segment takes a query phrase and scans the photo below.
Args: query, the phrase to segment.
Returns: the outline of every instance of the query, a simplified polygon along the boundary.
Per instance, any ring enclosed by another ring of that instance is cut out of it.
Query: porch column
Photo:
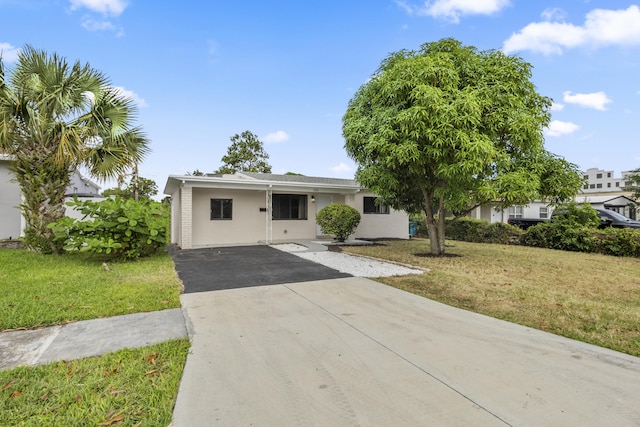
[[[180,208],[181,210],[180,217],[180,226],[181,230],[179,246],[183,249],[192,249],[192,237],[193,233],[192,220],[192,187],[184,187],[180,188],[181,198]]]
[[[265,206],[266,204],[265,221],[266,236],[265,239],[267,244],[272,244],[272,188],[271,183],[265,193],[266,197]]]

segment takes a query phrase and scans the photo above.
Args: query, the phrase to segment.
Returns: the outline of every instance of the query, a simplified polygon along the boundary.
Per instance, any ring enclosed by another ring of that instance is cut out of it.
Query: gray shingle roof
[[[240,174],[256,179],[268,181],[287,182],[296,183],[294,182],[305,183],[313,183],[333,185],[357,186],[358,184],[355,180],[334,178],[318,177],[313,177],[298,175],[287,175],[263,173],[245,172],[237,172]]]

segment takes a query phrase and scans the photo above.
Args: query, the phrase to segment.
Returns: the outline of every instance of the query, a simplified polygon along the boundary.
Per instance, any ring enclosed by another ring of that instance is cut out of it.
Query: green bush
[[[355,208],[342,204],[331,204],[321,209],[317,214],[316,221],[323,234],[332,235],[339,241],[344,241],[356,230],[361,218],[360,214]]]
[[[554,222],[540,223],[528,229],[522,239],[523,244],[530,246],[570,251],[587,252],[598,252],[598,240],[595,236],[596,229],[591,226],[583,226],[568,222]]]
[[[116,197],[115,199],[106,199],[99,202],[74,200],[66,205],[74,207],[84,215],[82,221],[66,217],[48,226],[54,231],[57,241],[62,242],[66,251],[76,251],[89,252],[104,255],[110,258],[133,259],[154,254],[164,249],[167,243],[169,216],[168,208],[161,203],[149,200],[138,201]]]
[[[640,230],[628,228],[619,229],[610,227],[599,231],[595,234],[598,240],[599,252],[609,255],[620,256],[640,257]]]
[[[482,220],[466,217],[462,217],[457,219],[448,221],[446,233],[446,237],[455,240],[474,242],[508,244],[519,243],[523,231],[517,227],[512,226],[501,222],[495,223],[490,223],[486,220]]]
[[[567,228],[574,228],[582,226],[594,228],[599,226],[600,222],[597,212],[590,204],[586,203],[580,205],[574,202],[570,202],[556,208],[553,215],[552,222],[559,224]]]

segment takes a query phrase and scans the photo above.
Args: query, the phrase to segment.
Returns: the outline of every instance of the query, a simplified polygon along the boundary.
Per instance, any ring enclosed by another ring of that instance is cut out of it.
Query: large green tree
[[[25,243],[29,249],[49,253],[58,251],[48,225],[64,215],[64,194],[72,172],[80,167],[86,168],[92,177],[99,179],[116,178],[126,173],[129,168],[140,161],[148,151],[148,141],[139,128],[133,126],[136,109],[133,101],[114,88],[104,74],[80,62],[70,63],[63,57],[26,46],[20,53],[16,64],[8,72],[0,60],[0,150],[13,158],[12,167],[23,196],[20,208],[26,222]]]
[[[246,129],[241,135],[236,134],[230,138],[232,143],[228,148],[227,154],[221,158],[224,164],[214,173],[225,174],[232,174],[239,171],[249,172],[270,173],[271,167],[267,161],[269,157],[263,147],[263,143],[259,140],[257,136]]]
[[[492,202],[500,208],[528,203],[537,198],[557,202],[574,197],[582,184],[577,166],[544,150],[543,130],[549,124],[551,99],[538,94],[531,80],[531,65],[519,58],[495,50],[481,51],[452,39],[443,39],[437,42],[426,43],[415,51],[404,50],[390,54],[381,64],[370,80],[361,87],[350,101],[343,119],[343,133],[346,151],[358,164],[356,179],[393,206],[412,212],[425,211],[433,254],[443,254],[445,250],[445,211],[460,216],[485,203]]]

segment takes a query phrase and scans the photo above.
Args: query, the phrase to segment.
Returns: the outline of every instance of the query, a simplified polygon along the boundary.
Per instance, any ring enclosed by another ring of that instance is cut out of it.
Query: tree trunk
[[[433,192],[423,190],[425,210],[430,242],[430,254],[437,256],[444,255],[445,251],[444,224],[444,215],[440,214],[437,219],[436,216],[437,212],[433,204],[434,197]],[[439,212],[443,212],[443,201],[440,197],[438,206]]]
[[[16,155],[16,159],[12,166],[17,181],[20,187],[22,195],[22,202],[19,207],[26,223],[24,242],[28,249],[48,254],[61,252],[61,244],[57,244],[54,240],[54,233],[48,228],[49,224],[58,220],[64,216],[64,198],[66,189],[70,182],[70,170],[68,164],[62,166],[52,158],[52,154],[39,147],[32,150],[26,149]]]

